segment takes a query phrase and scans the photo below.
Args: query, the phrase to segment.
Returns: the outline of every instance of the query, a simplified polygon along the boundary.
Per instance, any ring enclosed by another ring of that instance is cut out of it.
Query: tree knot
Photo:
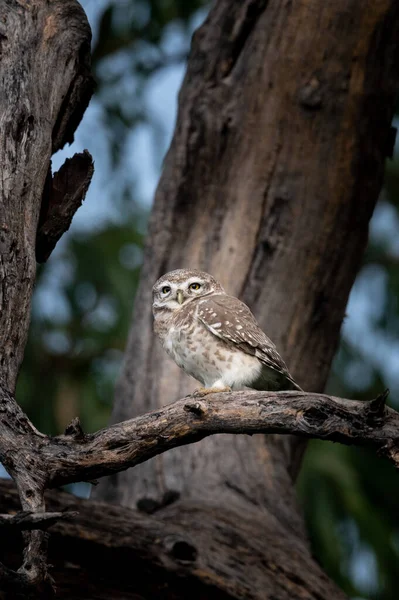
[[[168,553],[176,560],[182,563],[186,563],[195,562],[198,555],[198,551],[196,547],[189,541],[179,536],[175,535],[170,535],[165,538],[164,543],[165,548]]]
[[[320,82],[317,78],[313,76],[302,86],[298,93],[298,99],[300,104],[304,107],[310,109],[320,109],[323,101]]]
[[[195,402],[188,402],[184,404],[184,410],[197,416],[202,416],[205,412],[203,405],[199,402],[197,401]]]
[[[86,439],[86,435],[83,430],[80,421],[78,417],[75,417],[71,422],[66,428],[65,431],[65,435],[73,437],[76,441],[83,441]]]
[[[366,420],[368,424],[374,424],[379,422],[384,419],[386,410],[386,401],[389,394],[389,389],[386,389],[383,393],[379,395],[374,399],[370,401],[365,403],[365,414]]]

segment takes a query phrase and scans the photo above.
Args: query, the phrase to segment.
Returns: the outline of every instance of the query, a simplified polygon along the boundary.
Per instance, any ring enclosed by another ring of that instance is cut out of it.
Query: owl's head
[[[167,273],[157,280],[153,288],[153,306],[154,314],[160,309],[166,309],[170,311],[179,310],[182,306],[199,298],[200,297],[209,296],[213,294],[224,294],[225,292],[220,283],[211,275],[203,271],[184,269],[178,269]]]

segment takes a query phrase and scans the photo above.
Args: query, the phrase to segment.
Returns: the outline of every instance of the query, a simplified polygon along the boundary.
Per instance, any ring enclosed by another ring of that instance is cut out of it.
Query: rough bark
[[[43,0],[4,0],[0,5],[0,60],[2,93],[0,97],[0,162],[1,168],[0,193],[0,388],[10,395],[14,391],[19,368],[23,355],[29,325],[30,305],[36,270],[35,251],[36,234],[43,194],[51,179],[50,162],[51,154],[73,139],[73,135],[92,93],[93,85],[89,72],[90,29],[80,5],[74,0],[55,0],[51,3]],[[16,455],[12,454],[14,436],[36,435],[36,431],[13,400],[1,420],[10,418],[13,423],[10,430],[4,428],[0,441],[0,458],[10,469],[18,485],[23,511],[45,512],[41,477],[36,471],[37,457],[26,455],[22,459],[29,468],[28,485],[21,486],[21,464],[15,463]],[[47,538],[43,531],[25,532],[24,560],[18,574],[9,572],[5,567],[1,567],[2,587],[6,576],[11,585],[19,580],[28,583],[39,581],[39,590],[44,593],[51,588],[45,561]]]
[[[337,592],[319,566],[315,566],[307,554],[305,545],[291,533],[286,537],[273,537],[269,545],[264,544],[262,538],[270,536],[267,524],[254,522],[244,516],[250,537],[243,537],[239,532],[232,539],[231,532],[234,525],[228,512],[222,520],[217,509],[208,506],[205,523],[196,517],[203,510],[193,502],[184,522],[174,523],[174,519],[160,515],[148,515],[122,507],[114,507],[97,502],[80,500],[68,494],[57,491],[46,494],[46,500],[50,510],[60,512],[67,510],[80,513],[73,521],[62,521],[52,527],[49,548],[49,559],[53,567],[51,572],[57,584],[57,598],[86,600],[90,598],[131,600],[185,598],[196,600],[228,600],[234,598],[265,598],[265,591],[260,588],[256,597],[246,580],[246,569],[252,570],[255,585],[261,585],[266,572],[271,582],[271,596],[293,599],[316,600],[328,598],[344,599],[344,595]],[[0,536],[0,557],[17,566],[22,541],[15,536]],[[18,496],[11,482],[2,481],[0,485],[0,510],[18,510]],[[291,544],[291,561],[284,561],[284,547],[287,542]],[[231,551],[231,544],[246,546],[246,555]],[[217,577],[218,568],[225,570],[227,564],[230,579]],[[263,563],[256,566],[260,556]],[[210,536],[214,541],[209,545]]]
[[[59,521],[71,519],[76,517],[78,513],[76,512],[58,512],[36,513],[25,511],[27,512],[20,512],[17,514],[8,514],[0,515],[0,530],[5,531],[9,534],[17,530],[25,531],[23,530],[46,529]]]
[[[75,213],[81,205],[89,187],[94,170],[93,160],[88,150],[74,155],[72,159],[67,159],[58,172],[52,177],[50,171],[42,201],[36,241],[36,261],[45,263],[61,237],[69,228]]]
[[[41,531],[58,522],[73,519],[77,511],[45,511],[44,492],[47,488],[118,472],[180,445],[192,443],[219,432],[252,435],[258,433],[292,433],[350,444],[371,445],[399,466],[399,413],[385,407],[386,393],[368,403],[358,402],[302,392],[240,392],[214,395],[210,398],[188,397],[144,415],[91,434],[84,434],[78,420],[74,420],[62,436],[50,437],[37,432],[9,394],[0,388],[0,452],[2,460],[17,484],[22,503],[31,502],[31,510],[12,515],[0,515],[0,528],[7,529],[7,539],[19,530],[34,531],[24,551],[24,565],[17,571],[10,569],[10,557],[6,556],[6,564],[0,563],[1,589],[9,589],[12,593],[21,592],[23,597],[32,592],[51,592],[51,575],[48,568],[47,544],[48,536]],[[261,597],[256,590],[263,590],[263,579],[272,575],[267,567],[272,552],[279,554],[282,550],[280,543],[264,545],[263,538],[271,535],[270,521],[259,524],[250,510],[240,516],[239,525],[234,510],[221,514],[217,504],[206,506],[206,518],[198,521],[199,529],[191,527],[198,510],[203,518],[204,505],[192,502],[184,508],[189,510],[182,523],[179,495],[170,491],[158,502],[148,499],[137,504],[142,514],[160,512],[162,521],[147,521],[135,512],[126,511],[126,519],[131,518],[135,538],[134,549],[141,562],[149,561],[145,570],[128,586],[113,572],[107,574],[107,589],[119,585],[124,594],[134,593],[155,585],[163,589],[162,577],[175,580],[174,594],[187,594],[188,585],[195,585],[201,589],[200,597],[215,596],[217,588],[224,597]],[[284,560],[285,568],[269,584],[274,589],[280,587],[287,577],[295,581],[295,587],[304,585],[304,579],[298,579],[302,568],[309,568],[310,555],[299,561],[305,541],[296,532],[285,530],[279,523],[273,523],[273,530],[280,542],[284,530],[284,544],[290,543],[291,552]],[[312,568],[312,581],[306,584],[306,594],[318,594],[317,588],[325,584],[325,574]],[[102,535],[114,536],[115,529],[108,530],[110,523],[105,516],[99,525]],[[232,527],[235,540],[240,540],[240,549],[246,539],[246,553],[231,549]],[[159,544],[162,538],[162,546],[155,555],[149,553],[148,545]],[[214,568],[225,573],[225,580],[215,579]],[[162,518],[171,520],[172,526],[164,531]],[[114,540],[111,544],[115,552],[120,552],[120,541]],[[86,570],[87,566],[81,558],[74,557],[80,568]],[[191,525],[189,538],[182,536],[189,521]],[[172,511],[165,517],[163,509],[172,505]],[[169,553],[175,561],[165,561],[165,553]],[[101,510],[106,514],[113,511],[103,506]],[[164,574],[159,573],[159,563],[161,559]],[[78,536],[73,543],[78,544],[84,541]],[[90,570],[87,575],[91,582],[93,574]],[[181,565],[176,573],[176,560]],[[104,547],[100,544],[99,553],[104,552]],[[210,539],[214,545],[213,551],[209,546]],[[137,533],[137,521],[142,534]],[[246,580],[250,570],[251,582]]]
[[[130,420],[119,423],[94,433],[85,434],[77,419],[68,427],[64,435],[52,437],[37,432],[22,413],[16,414],[14,400],[0,389],[0,410],[3,416],[0,425],[0,450],[4,455],[4,464],[15,479],[21,491],[40,483],[42,490],[80,481],[88,481],[134,467],[175,447],[190,444],[219,433],[249,434],[294,434],[302,437],[328,440],[350,445],[369,446],[388,458],[399,468],[399,413],[385,406],[386,393],[369,402],[358,402],[329,396],[299,392],[260,392],[252,391],[212,394],[211,398],[188,397]],[[20,514],[21,523],[30,522],[27,514]],[[44,521],[56,518],[45,513],[40,514]],[[34,464],[35,477],[31,477],[32,464]],[[5,517],[3,522],[8,523],[9,519]],[[36,520],[41,522],[37,513]]]
[[[5,386],[13,392],[24,349],[29,324],[31,296],[36,272],[35,247],[36,233],[46,179],[49,173],[51,154],[73,139],[73,135],[92,93],[93,84],[89,74],[90,29],[80,5],[74,0],[56,0],[50,3],[39,0],[4,0],[0,5],[0,61],[2,77],[2,93],[0,97],[0,163],[1,167],[0,210],[0,376]]]
[[[398,29],[399,4],[393,0],[284,1],[246,0],[241,2],[217,1],[204,25],[194,35],[187,72],[179,97],[177,125],[155,199],[135,313],[123,371],[118,383],[113,422],[136,416],[185,395],[192,388],[190,382],[164,354],[152,336],[151,285],[162,273],[178,267],[201,268],[219,278],[229,293],[239,296],[250,306],[268,335],[273,339],[298,383],[306,390],[322,391],[325,385],[348,298],[367,240],[368,225],[382,182],[384,159],[392,150],[391,121],[397,87]],[[252,524],[262,522],[268,531],[262,542],[266,546],[292,532],[304,540],[304,529],[289,473],[295,461],[295,447],[263,436],[224,436],[211,438],[182,449],[175,449],[99,485],[97,497],[128,506],[161,505],[166,493],[180,499],[160,510],[161,515],[193,530],[191,504],[197,503],[196,519],[207,530],[209,506],[223,521],[231,519],[231,537],[241,536],[231,553],[245,557]],[[275,590],[268,572],[255,581],[251,568],[243,576],[248,589],[246,597],[286,597],[283,588]],[[220,582],[232,578],[227,555],[214,571]],[[291,541],[282,548],[281,563],[290,561]],[[260,557],[253,557],[253,570],[260,569]],[[208,547],[218,542],[209,534]]]

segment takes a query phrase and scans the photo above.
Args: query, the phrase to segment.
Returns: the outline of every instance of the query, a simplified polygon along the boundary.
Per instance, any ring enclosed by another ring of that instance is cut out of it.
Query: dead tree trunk
[[[29,327],[31,295],[35,279],[36,266],[35,251],[38,223],[46,225],[48,208],[54,208],[50,160],[52,154],[70,142],[90,99],[93,87],[89,72],[90,29],[81,8],[76,2],[57,0],[49,7],[44,7],[42,1],[4,0],[0,3],[0,58],[2,94],[0,98],[1,130],[0,147],[1,183],[0,192],[0,279],[3,283],[0,292],[0,378],[10,390],[14,389]],[[60,188],[58,202],[65,205],[65,190]],[[69,225],[70,220],[59,233],[58,239]],[[42,237],[43,248],[47,245]]]
[[[366,242],[368,224],[381,184],[384,160],[392,145],[390,126],[397,83],[399,7],[395,0],[284,1],[276,0],[219,0],[194,38],[187,74],[180,96],[178,124],[156,197],[133,325],[113,417],[116,422],[180,398],[191,385],[155,344],[151,329],[150,286],[161,273],[180,266],[205,268],[222,280],[229,292],[242,297],[251,307],[288,362],[291,370],[303,387],[316,392],[324,387],[348,295]],[[101,475],[117,470],[115,464],[132,440],[119,433],[116,448],[110,443],[96,444],[102,433],[86,437],[76,424],[54,440],[38,433],[15,403],[13,392],[25,341],[35,269],[34,258],[45,259],[69,222],[86,188],[93,167],[84,153],[52,180],[49,174],[50,154],[70,139],[92,91],[87,69],[89,30],[76,0],[6,0],[0,4],[0,34],[3,95],[0,99],[1,222],[0,243],[0,457],[16,480],[23,507],[37,514],[2,518],[1,527],[51,521],[66,505],[82,513],[75,523],[58,522],[48,550],[61,597],[180,598],[310,599],[344,597],[311,558],[291,478],[296,455],[293,443],[263,436],[218,435],[162,455],[100,486],[98,496],[129,508],[86,503],[53,493],[45,506],[44,489],[76,478],[78,459],[93,466]],[[17,573],[0,565],[1,582],[41,585],[49,579],[45,559],[46,536],[38,530],[28,533],[23,565]],[[15,508],[16,498],[8,483],[2,485],[4,511]],[[8,536],[0,536],[1,559],[14,548]],[[96,452],[108,456],[108,471],[96,465]]]
[[[215,275],[231,293],[248,302],[266,332],[274,340],[299,384],[307,390],[322,392],[336,347],[345,307],[367,240],[368,225],[382,182],[384,160],[393,145],[390,127],[397,85],[398,29],[399,6],[392,0],[353,0],[297,2],[246,0],[236,3],[218,0],[205,23],[194,36],[186,77],[180,94],[177,127],[156,195],[135,314],[124,367],[118,386],[113,421],[121,421],[186,395],[192,384],[165,355],[152,336],[151,285],[163,272],[182,267],[205,269]],[[96,497],[155,513],[159,519],[184,526],[196,544],[198,555],[206,557],[207,567],[197,577],[218,583],[219,588],[236,598],[341,597],[314,564],[310,572],[308,546],[289,471],[296,456],[284,441],[262,436],[247,437],[223,435],[167,453],[101,483]]]
[[[1,415],[0,457],[17,482],[23,511],[45,511],[41,475],[37,468],[37,457],[27,455],[18,443],[9,445],[11,431],[22,440],[37,432],[13,400],[7,407],[3,400],[12,397],[24,351],[29,326],[31,297],[35,280],[36,260],[50,253],[56,242],[69,225],[73,214],[87,189],[93,169],[89,153],[68,160],[70,179],[52,178],[51,155],[71,140],[92,95],[93,83],[90,74],[90,28],[80,5],[74,0],[55,0],[51,3],[40,0],[3,0],[0,4],[0,61],[1,83],[0,106],[0,390]],[[46,536],[38,530],[26,534],[26,548],[19,576],[26,582],[38,582],[46,587],[49,580],[45,560]],[[0,568],[0,591],[4,591],[6,569]],[[24,479],[23,465],[30,464],[30,473]],[[13,424],[9,429],[5,423],[10,417]],[[36,252],[36,240],[40,240],[40,252]]]

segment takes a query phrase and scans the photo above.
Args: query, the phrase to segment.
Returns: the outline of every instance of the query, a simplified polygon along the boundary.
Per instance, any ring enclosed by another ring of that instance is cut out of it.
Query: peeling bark
[[[88,151],[74,155],[71,159],[67,159],[58,172],[52,176],[50,168],[42,201],[36,243],[36,262],[46,262],[62,235],[69,229],[74,215],[84,200],[94,172],[94,165],[92,157]]]

